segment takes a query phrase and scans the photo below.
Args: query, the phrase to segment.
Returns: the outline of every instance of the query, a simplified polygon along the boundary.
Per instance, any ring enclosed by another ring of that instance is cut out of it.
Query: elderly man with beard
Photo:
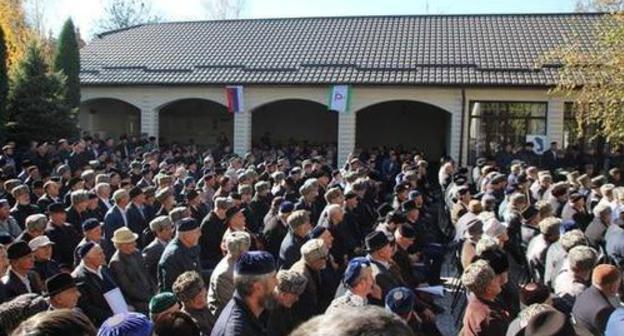
[[[268,336],[264,319],[260,317],[270,302],[275,287],[277,283],[276,276],[275,260],[270,253],[263,251],[252,251],[242,255],[235,265],[234,276],[234,283],[236,290],[233,297],[220,314],[211,333],[211,336],[235,336],[239,335],[252,336]]]

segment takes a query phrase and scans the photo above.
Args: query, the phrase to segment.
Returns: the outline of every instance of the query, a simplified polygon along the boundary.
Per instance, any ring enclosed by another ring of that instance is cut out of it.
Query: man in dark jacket
[[[64,207],[62,203],[52,203],[48,208],[49,221],[45,233],[55,245],[53,252],[53,259],[60,263],[62,265],[74,265],[74,251],[80,240],[80,234],[76,232],[73,226],[65,222],[66,218],[66,215]]]
[[[72,191],[70,195],[71,205],[70,207],[66,209],[66,221],[73,226],[76,231],[82,233],[82,224],[87,218],[87,209],[89,201],[89,195],[87,191],[81,190],[75,190],[77,191]]]
[[[311,219],[308,211],[304,210],[295,210],[288,218],[289,231],[282,242],[280,249],[278,263],[280,268],[289,269],[293,264],[299,260],[301,256],[300,249],[302,245],[306,242],[308,234],[310,233],[312,226],[310,221]]]
[[[105,320],[114,314],[104,296],[105,293],[115,288],[116,286],[108,270],[105,265],[105,257],[102,248],[97,244],[92,242],[88,242],[81,247],[79,251],[81,261],[77,268],[72,272],[72,276],[76,279],[81,295],[78,302],[78,306],[90,319],[93,324],[97,327],[101,325]]]
[[[144,230],[148,229],[148,224],[151,219],[147,217],[144,207],[145,199],[145,195],[140,188],[134,187],[129,192],[131,202],[128,205],[126,209],[126,214],[130,230],[139,236],[137,243],[138,247],[141,248],[147,244],[148,242],[143,241],[142,237]]]
[[[201,233],[199,225],[197,221],[191,217],[187,217],[177,222],[177,231],[176,238],[166,246],[158,265],[158,284],[160,291],[171,291],[171,287],[179,275],[187,271],[196,271],[201,274],[201,267],[199,257],[199,248],[198,243]]]
[[[223,257],[223,252],[221,249],[221,242],[224,234],[227,229],[224,222],[225,218],[225,212],[229,207],[229,203],[227,199],[222,197],[217,197],[214,202],[214,208],[201,223],[201,235],[199,244],[200,244],[201,253],[200,255],[201,265],[203,269],[213,269]]]
[[[130,201],[129,193],[123,189],[119,189],[112,195],[116,205],[109,209],[104,218],[104,240],[106,244],[103,247],[106,254],[110,256],[114,253],[114,247],[111,240],[115,231],[120,228],[128,225],[129,223],[126,212],[126,208]]]
[[[240,335],[251,336],[268,336],[265,323],[265,319],[261,317],[266,305],[271,298],[277,282],[275,274],[275,259],[266,251],[255,251],[244,253],[236,263],[234,273],[234,283],[236,290],[233,297],[220,314],[211,333],[211,336],[236,336]]]
[[[270,191],[270,183],[265,181],[260,181],[255,184],[255,194],[249,204],[248,208],[254,221],[253,223],[247,223],[248,228],[254,233],[261,232],[263,228],[263,220],[268,212],[270,208],[271,204]]]
[[[585,328],[595,335],[601,335],[605,330],[608,319],[611,314],[619,304],[619,300],[617,295],[621,284],[621,273],[616,266],[605,264],[601,264],[594,268],[592,276],[592,285],[577,297],[573,307],[572,314],[577,324]]]
[[[29,188],[25,185],[21,185],[16,187],[11,191],[14,198],[16,202],[14,206],[10,212],[11,216],[16,220],[19,226],[23,229],[25,228],[25,222],[27,217],[31,215],[40,213],[39,208],[35,205],[31,204],[30,199],[30,193]]]
[[[610,224],[612,217],[612,212],[611,207],[607,204],[599,203],[593,210],[594,214],[594,218],[588,226],[584,232],[587,238],[590,245],[596,249],[604,248],[605,240],[605,234]]]
[[[155,237],[142,251],[142,254],[145,262],[145,266],[153,286],[156,286],[158,282],[157,279],[157,272],[158,264],[167,244],[169,243],[172,237],[173,230],[171,221],[168,216],[158,216],[150,222],[150,229]]]
[[[30,293],[41,293],[41,284],[40,280],[33,270],[34,262],[32,252],[27,243],[22,241],[17,241],[8,247],[7,253],[10,264],[9,269],[6,274],[2,279],[5,288],[7,301],[20,295]]]
[[[269,218],[263,230],[263,237],[267,251],[271,253],[276,259],[279,257],[279,252],[282,242],[288,231],[287,219],[294,209],[294,203],[287,201],[283,201],[279,208],[278,214]]]

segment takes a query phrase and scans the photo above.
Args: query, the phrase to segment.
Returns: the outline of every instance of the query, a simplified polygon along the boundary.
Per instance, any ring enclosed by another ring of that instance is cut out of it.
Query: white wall
[[[343,162],[355,146],[357,128],[355,114],[359,110],[378,103],[395,100],[408,100],[424,102],[441,108],[451,113],[449,154],[454,158],[459,158],[460,151],[462,116],[462,90],[458,88],[435,88],[398,86],[354,86],[351,91],[352,95],[350,110],[339,115],[338,146],[339,163]],[[141,130],[152,135],[158,134],[159,128],[157,113],[165,104],[184,98],[202,98],[226,105],[226,100],[224,86],[177,86],[173,87],[82,87],[83,100],[98,98],[116,98],[140,108],[142,119]],[[251,111],[265,104],[286,99],[304,99],[327,105],[330,85],[321,86],[245,86],[244,97],[245,111],[234,115],[234,150],[241,155],[251,147],[252,134]],[[464,107],[467,113],[470,100],[541,101],[548,101],[547,132],[551,139],[562,141],[563,99],[549,96],[546,89],[524,89],[473,88],[465,90],[466,97]],[[467,155],[468,115],[464,120],[464,138],[462,151],[462,160],[466,163]]]

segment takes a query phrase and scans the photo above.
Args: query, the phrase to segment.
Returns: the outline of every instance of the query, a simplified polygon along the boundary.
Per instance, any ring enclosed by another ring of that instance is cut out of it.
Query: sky
[[[443,14],[507,13],[533,13],[570,12],[574,10],[575,0],[246,0],[246,5],[241,16],[245,18],[295,17],[320,16],[377,15]],[[96,22],[103,12],[103,7],[106,0],[39,0],[45,2],[44,13],[44,20],[45,30],[57,35],[64,21],[69,17],[73,18],[75,24],[80,28],[83,38],[90,39],[96,31]],[[208,0],[152,0],[152,11],[167,21],[203,20],[210,19],[209,13],[202,4]]]

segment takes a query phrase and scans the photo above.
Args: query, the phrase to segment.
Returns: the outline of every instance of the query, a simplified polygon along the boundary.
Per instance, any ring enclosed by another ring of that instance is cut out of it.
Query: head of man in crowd
[[[197,221],[192,218],[188,217],[181,220],[176,223],[177,229],[177,238],[182,244],[188,248],[191,248],[197,246],[199,239],[201,235],[201,230]]]
[[[307,282],[307,278],[298,272],[290,270],[281,270],[276,274],[277,284],[274,290],[274,299],[276,303],[285,308],[290,308],[297,302],[300,295],[302,294],[306,287]]]
[[[54,309],[74,309],[76,306],[81,294],[76,285],[75,281],[70,274],[64,273],[59,273],[46,280],[46,289],[45,296],[48,297],[50,305]]]
[[[236,293],[256,317],[260,315],[269,304],[272,298],[274,290],[277,284],[276,273],[275,260],[268,252],[262,251],[251,251],[243,254],[235,264],[234,273],[234,284]]]
[[[287,221],[289,227],[293,234],[297,236],[302,238],[307,236],[310,232],[312,228],[312,225],[310,221],[310,215],[308,211],[304,210],[296,210],[289,215]]]

